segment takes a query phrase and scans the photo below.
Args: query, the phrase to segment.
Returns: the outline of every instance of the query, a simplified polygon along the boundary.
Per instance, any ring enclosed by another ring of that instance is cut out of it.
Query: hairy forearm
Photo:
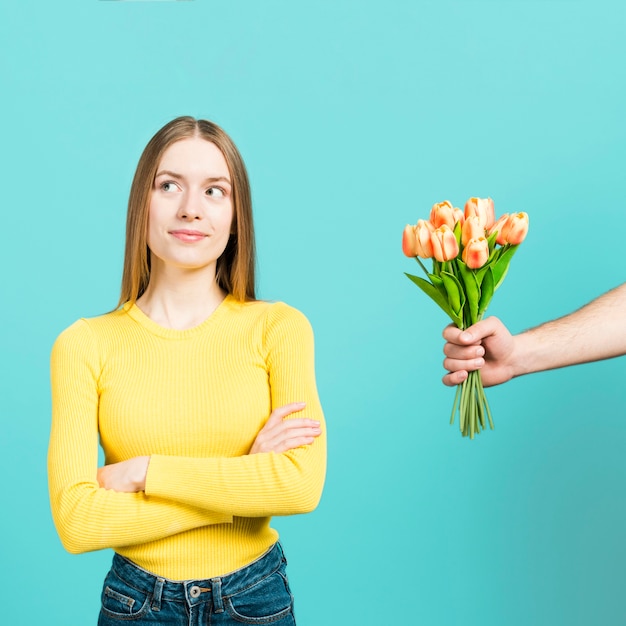
[[[610,291],[573,313],[515,336],[515,361],[514,368],[516,376],[561,367],[616,357],[626,354],[626,283]]]

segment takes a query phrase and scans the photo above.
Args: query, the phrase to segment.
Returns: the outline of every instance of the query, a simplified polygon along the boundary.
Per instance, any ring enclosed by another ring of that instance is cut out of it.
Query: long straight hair
[[[242,158],[232,139],[218,125],[206,120],[198,120],[187,115],[173,120],[160,129],[149,142],[140,157],[131,187],[128,204],[125,252],[121,291],[118,306],[128,302],[132,304],[144,293],[149,283],[151,266],[150,251],[147,244],[148,219],[151,194],[159,164],[165,151],[174,143],[186,138],[199,137],[214,144],[223,153],[232,181],[233,221],[230,236],[224,251],[217,261],[216,270],[216,280],[220,288],[241,301],[255,300],[255,246],[250,185],[246,168]]]

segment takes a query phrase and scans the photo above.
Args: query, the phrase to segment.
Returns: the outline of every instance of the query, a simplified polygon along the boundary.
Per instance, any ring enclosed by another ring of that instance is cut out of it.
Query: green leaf
[[[447,297],[441,294],[435,286],[426,280],[420,277],[419,277],[406,273],[404,274],[439,306],[451,319],[458,327],[458,318],[451,309]]]
[[[460,221],[456,221],[453,231],[454,234],[458,245],[461,246],[462,225]]]
[[[510,262],[518,247],[517,245],[513,246],[508,246],[502,249],[500,256],[493,266],[494,292],[497,290],[502,283],[508,271]]]
[[[493,268],[490,266],[484,276],[481,287],[481,295],[478,308],[477,319],[482,319],[483,316],[493,296],[495,290],[494,287],[494,283]]]
[[[462,285],[454,274],[450,272],[442,272],[441,276],[448,295],[448,301],[453,312],[462,319],[462,311],[465,304],[465,295]]]
[[[467,267],[465,263],[461,260],[458,260],[457,263],[462,280],[465,286],[465,292],[469,306],[470,320],[470,325],[474,324],[478,319],[479,302],[481,293],[480,287],[475,272]]]
[[[487,262],[484,266],[479,269],[474,271],[474,272],[478,286],[481,288],[482,282],[485,275],[489,269],[489,262]]]
[[[442,279],[441,277],[433,274],[429,274],[428,276],[433,284],[438,290],[444,299],[447,301],[448,295]]]

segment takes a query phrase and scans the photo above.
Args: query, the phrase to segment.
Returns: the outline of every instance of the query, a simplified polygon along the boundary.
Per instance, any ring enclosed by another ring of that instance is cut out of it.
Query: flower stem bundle
[[[464,211],[454,207],[448,200],[432,206],[429,220],[418,220],[417,224],[405,226],[402,247],[405,255],[416,259],[428,279],[406,273],[407,277],[442,308],[458,328],[465,329],[482,319],[494,294],[506,277],[511,259],[528,232],[529,219],[526,213],[504,214],[496,221],[493,200],[472,197],[466,202]],[[464,382],[457,387],[450,423],[453,424],[458,410],[461,434],[472,438],[486,428],[487,422],[493,430],[493,421],[479,371],[472,371]],[[432,259],[432,271],[428,271],[421,259]]]

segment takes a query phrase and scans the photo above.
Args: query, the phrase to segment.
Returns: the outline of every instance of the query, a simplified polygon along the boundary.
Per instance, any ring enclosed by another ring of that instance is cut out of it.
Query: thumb
[[[487,337],[495,335],[498,331],[504,327],[502,323],[497,317],[492,316],[480,321],[461,332],[458,338],[460,342],[466,345],[469,345],[480,342]]]

